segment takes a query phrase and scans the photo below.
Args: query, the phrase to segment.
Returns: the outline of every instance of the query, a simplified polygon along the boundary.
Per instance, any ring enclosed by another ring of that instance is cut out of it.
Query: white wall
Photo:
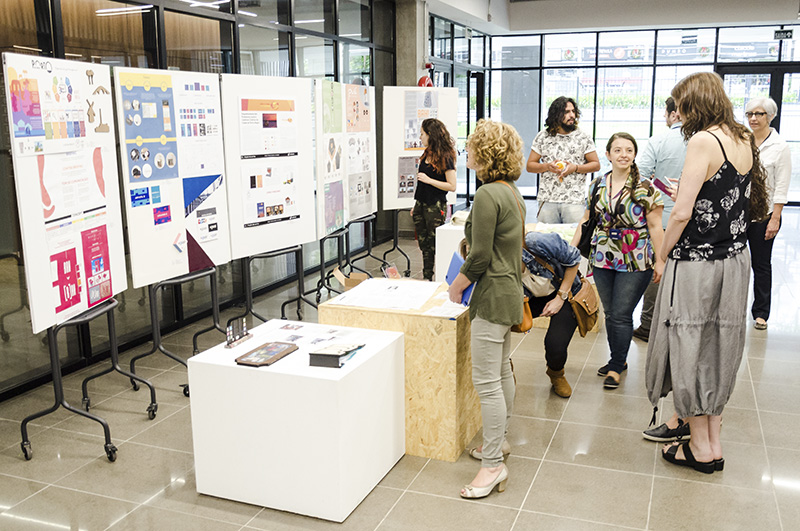
[[[428,0],[428,6],[430,14],[435,14],[479,31],[490,34],[500,34],[509,32],[509,3],[505,0]]]

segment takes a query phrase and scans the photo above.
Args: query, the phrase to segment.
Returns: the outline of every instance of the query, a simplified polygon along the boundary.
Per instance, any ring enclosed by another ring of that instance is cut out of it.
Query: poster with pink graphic
[[[33,332],[37,333],[74,317],[127,288],[117,165],[117,143],[113,119],[110,68],[103,65],[24,55],[3,53],[3,60],[9,129],[27,288]]]
[[[111,297],[112,291],[112,282],[109,267],[109,252],[106,226],[99,226],[82,232],[83,256],[84,268],[87,277],[88,307],[92,307],[101,302]]]

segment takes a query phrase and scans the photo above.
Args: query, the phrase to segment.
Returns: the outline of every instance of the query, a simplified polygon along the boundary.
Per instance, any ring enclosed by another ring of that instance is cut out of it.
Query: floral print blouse
[[[632,178],[629,176],[625,186],[621,191],[612,191],[608,184],[610,180],[610,172],[594,180],[590,186],[590,195],[587,201],[587,210],[590,206],[591,194],[598,193],[596,208],[599,217],[592,241],[592,252],[589,257],[590,267],[608,269],[624,272],[644,271],[653,268],[655,257],[647,225],[646,215],[655,208],[663,205],[663,199],[660,193],[649,180],[641,179],[638,186],[631,195]]]

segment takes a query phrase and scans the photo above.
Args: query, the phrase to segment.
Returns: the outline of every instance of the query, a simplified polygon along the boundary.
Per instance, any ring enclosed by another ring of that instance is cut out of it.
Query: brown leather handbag
[[[580,277],[581,286],[578,292],[574,295],[570,292],[568,299],[577,322],[579,334],[584,338],[588,332],[593,329],[598,319],[599,312],[598,311],[599,307],[596,293],[590,282],[586,278]],[[562,279],[558,277],[551,265],[534,254],[534,258],[546,269],[552,274],[557,283],[561,283]]]

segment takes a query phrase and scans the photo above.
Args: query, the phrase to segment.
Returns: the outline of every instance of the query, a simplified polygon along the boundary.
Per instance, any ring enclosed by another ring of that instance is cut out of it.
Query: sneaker
[[[597,370],[597,375],[603,377],[607,376],[608,373],[610,369],[610,364],[607,364]],[[628,367],[626,362],[621,372],[620,373],[625,371]]]
[[[669,428],[665,423],[655,428],[643,431],[643,437],[648,440],[656,442],[668,442],[682,440],[689,440],[691,436],[689,424],[684,422],[680,419],[678,419],[678,428]]]
[[[641,340],[645,342],[649,342],[649,331],[644,331],[640,326],[633,331],[633,337],[634,337]]]
[[[610,374],[608,375],[607,375],[604,381],[603,386],[605,389],[615,389],[619,387],[620,383],[620,381],[616,379]]]

